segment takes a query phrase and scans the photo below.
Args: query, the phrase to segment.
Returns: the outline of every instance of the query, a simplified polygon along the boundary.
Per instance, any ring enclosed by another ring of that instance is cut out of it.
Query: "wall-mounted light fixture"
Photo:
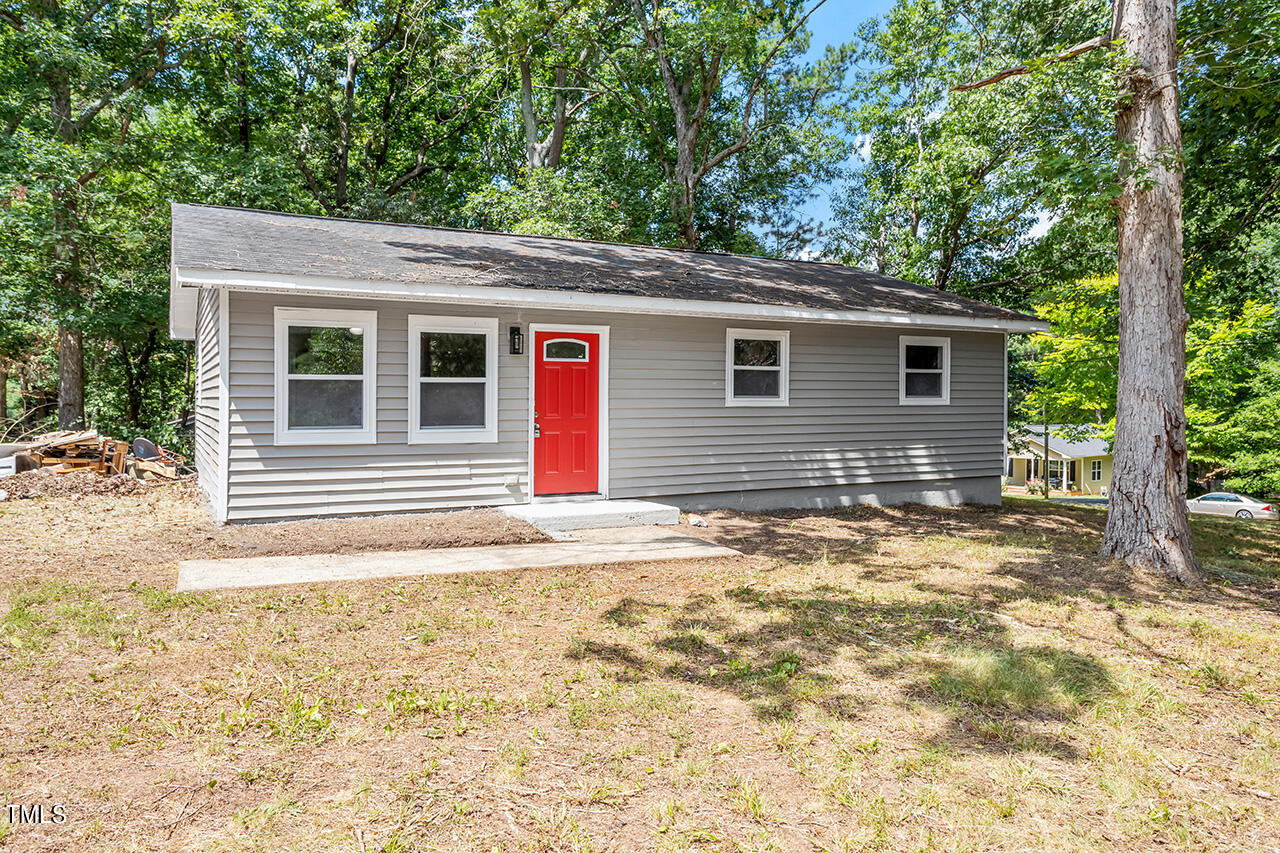
[[[522,355],[524,352],[524,336],[519,325],[509,327],[510,354],[515,355]]]

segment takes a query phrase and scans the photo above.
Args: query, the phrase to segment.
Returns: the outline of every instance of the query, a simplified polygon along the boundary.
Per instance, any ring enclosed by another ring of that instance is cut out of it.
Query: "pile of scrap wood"
[[[146,443],[157,452],[144,458],[131,453],[129,443],[102,436],[96,430],[54,432],[35,437],[24,451],[16,456],[27,458],[19,462],[17,470],[40,467],[53,467],[55,474],[87,469],[104,476],[126,474],[141,480],[156,477],[173,480],[181,477],[180,470],[186,461],[184,457]]]

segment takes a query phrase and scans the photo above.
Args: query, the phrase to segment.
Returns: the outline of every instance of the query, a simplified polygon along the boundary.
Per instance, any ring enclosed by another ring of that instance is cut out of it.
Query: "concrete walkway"
[[[538,544],[380,552],[181,561],[179,565],[178,591],[188,591],[401,577],[670,560],[739,556],[740,552],[660,527],[648,526],[585,530],[574,533],[575,541]]]

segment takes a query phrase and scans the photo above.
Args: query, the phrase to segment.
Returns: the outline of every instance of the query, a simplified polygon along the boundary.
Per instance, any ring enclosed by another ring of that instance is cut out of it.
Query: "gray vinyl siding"
[[[507,327],[537,323],[609,326],[609,497],[719,496],[774,489],[789,496],[807,490],[837,497],[846,491],[860,501],[877,500],[877,484],[885,484],[886,503],[914,494],[973,494],[952,484],[998,482],[1003,462],[1003,334],[745,321],[586,312],[540,311],[233,292],[230,296],[229,519],[240,520],[522,503],[528,500],[529,355],[508,355]],[[274,446],[273,310],[275,306],[378,310],[377,445]],[[407,316],[411,314],[499,317],[498,442],[485,444],[407,444]],[[790,329],[791,337],[789,407],[725,407],[725,328]],[[941,406],[898,405],[898,336],[902,333],[951,337],[951,403]]]
[[[220,441],[219,421],[221,408],[219,334],[219,293],[216,289],[204,288],[198,294],[195,349],[194,457],[201,489],[216,508],[221,498],[222,482],[219,463]]]

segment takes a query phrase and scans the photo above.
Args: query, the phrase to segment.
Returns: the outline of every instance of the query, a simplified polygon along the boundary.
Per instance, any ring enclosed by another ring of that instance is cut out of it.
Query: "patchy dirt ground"
[[[745,550],[745,558],[201,594],[173,594],[174,560],[221,547],[180,490],[138,496],[0,504],[0,800],[67,805],[65,825],[0,825],[0,850],[1090,850],[1280,850],[1280,525],[1195,518],[1200,553],[1214,573],[1211,586],[1190,591],[1095,562],[1101,512],[1018,500],[998,509],[862,509],[828,513],[711,513],[700,535]]]
[[[219,526],[212,522],[192,482],[140,485],[138,490],[115,496],[86,493],[0,503],[0,550],[8,573],[54,573],[64,580],[114,582],[123,570],[132,571],[137,582],[172,588],[174,562],[185,559],[339,553],[513,544],[550,541],[543,532],[493,509]]]

